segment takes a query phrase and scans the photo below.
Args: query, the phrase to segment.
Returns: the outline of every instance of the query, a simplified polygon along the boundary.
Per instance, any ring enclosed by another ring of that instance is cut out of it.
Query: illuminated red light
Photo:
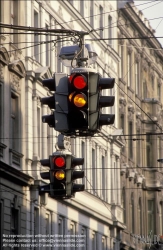
[[[53,158],[53,163],[58,167],[63,167],[65,165],[65,161],[64,157],[58,156],[60,157]]]
[[[80,90],[85,88],[87,85],[87,80],[85,76],[83,75],[81,75],[71,74],[69,78],[70,83],[72,83],[76,89],[80,89]]]
[[[82,89],[86,87],[87,85],[86,78],[83,76],[77,76],[76,78],[75,76],[73,83],[75,87],[75,88],[80,89]]]

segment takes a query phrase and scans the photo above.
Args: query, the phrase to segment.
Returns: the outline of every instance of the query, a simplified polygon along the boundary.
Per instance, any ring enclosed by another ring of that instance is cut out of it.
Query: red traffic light
[[[81,75],[77,74],[72,74],[69,78],[70,83],[74,86],[72,87],[74,87],[79,90],[85,89],[87,86],[87,79],[84,75],[80,74]]]
[[[52,161],[53,161],[54,164],[58,167],[63,167],[65,164],[65,158],[61,156],[57,156],[59,157],[54,157]]]

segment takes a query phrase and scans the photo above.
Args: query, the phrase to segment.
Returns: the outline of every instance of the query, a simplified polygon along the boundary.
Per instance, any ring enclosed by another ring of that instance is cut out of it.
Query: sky
[[[161,36],[163,37],[163,0],[145,0],[147,1],[140,0],[134,1],[134,2],[137,8],[141,10],[142,10],[144,17],[145,17],[149,20],[151,26],[156,32],[155,34],[156,38],[157,36]],[[162,45],[163,48],[163,38],[157,38]],[[148,19],[154,19],[155,20],[150,20]]]

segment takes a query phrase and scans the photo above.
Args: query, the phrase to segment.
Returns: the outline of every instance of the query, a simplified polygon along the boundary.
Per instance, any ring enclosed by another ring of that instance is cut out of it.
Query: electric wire
[[[80,20],[81,21],[82,19],[86,19],[91,17],[95,17],[100,15],[103,14],[101,15],[108,14],[109,14],[113,12],[119,12],[120,9],[115,9],[117,10],[113,10],[97,14],[87,16],[87,17],[72,19],[72,20],[61,23],[58,25],[67,24],[71,22]],[[139,6],[145,5],[151,3],[153,3],[153,0],[152,1],[149,1],[149,2],[136,5],[135,5],[136,7]],[[131,8],[131,6],[127,7],[125,9]],[[39,1],[36,0],[36,2],[40,3],[39,2]],[[43,9],[46,11],[47,11],[44,7]],[[149,8],[153,6],[148,6],[150,7],[146,7]],[[154,0],[154,1],[158,1],[156,0]],[[163,0],[159,1],[162,2],[162,1]],[[143,9],[144,10],[147,8]],[[48,13],[51,15],[49,12]],[[46,28],[45,26],[44,28]]]

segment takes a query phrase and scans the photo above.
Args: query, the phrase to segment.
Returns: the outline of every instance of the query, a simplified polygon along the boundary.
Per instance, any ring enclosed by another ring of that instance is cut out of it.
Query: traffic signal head
[[[78,165],[83,165],[84,161],[84,158],[75,158],[75,157],[71,155],[67,155],[67,165],[66,170],[67,168],[66,177],[66,193],[67,197],[72,197],[74,196],[76,192],[84,191],[84,184],[79,184],[73,182],[77,179],[83,178],[84,176],[84,171],[80,170],[74,170],[74,168]]]
[[[68,111],[68,77],[66,74],[62,73],[55,73],[52,79],[46,79],[42,81],[43,85],[49,89],[49,91],[55,91],[55,92],[52,96],[46,97],[41,98],[41,103],[44,105],[48,105],[51,110],[53,110],[51,114],[49,115],[43,115],[42,118],[42,122],[44,123],[48,123],[49,126],[60,132],[66,132],[69,130],[67,117]]]
[[[94,134],[95,133],[104,125],[109,125],[113,124],[115,119],[115,115],[113,114],[102,114],[102,108],[106,107],[110,107],[114,105],[115,98],[116,97],[107,95],[108,96],[102,96],[102,90],[105,89],[112,89],[114,86],[115,79],[113,78],[101,78],[100,74],[96,73],[94,73],[90,75],[89,82],[89,129],[90,133]]]
[[[84,68],[84,69],[78,68],[80,69],[74,69],[71,74],[69,78],[69,102],[70,102],[68,115],[69,127],[72,132],[76,135],[83,136],[91,136],[97,132],[103,125],[110,125],[114,123],[115,115],[109,114],[102,114],[101,110],[105,107],[110,107],[114,105],[115,96],[102,96],[102,89],[110,89],[114,87],[115,79],[111,78],[101,78],[100,74],[96,73],[93,69],[88,69]]]
[[[87,130],[88,126],[88,102],[89,98],[88,93],[88,74],[86,73],[72,73],[69,78],[69,96],[68,94],[69,106],[68,116],[69,126],[71,132],[76,134],[76,131],[82,131]]]
[[[49,156],[49,159],[45,159],[40,161],[43,166],[47,166],[50,169],[49,172],[45,172],[41,173],[41,177],[44,179],[48,179],[50,182],[50,184],[40,187],[40,192],[47,192],[49,193],[51,197],[59,199],[61,198],[61,199],[65,197],[66,193],[65,183],[66,181],[66,174],[65,170],[66,166],[66,159],[65,155],[51,155],[53,156]]]
[[[66,156],[61,154],[58,155],[56,154],[50,157],[51,171],[51,180],[53,187],[53,196],[57,198],[64,197],[65,197],[66,193],[66,160]]]
[[[48,179],[51,183],[40,187],[40,193],[43,193],[48,192],[52,198],[61,199],[66,199],[70,198],[74,196],[75,192],[84,191],[84,185],[82,184],[78,184],[74,183],[75,180],[79,178],[83,178],[84,176],[84,171],[76,170],[74,170],[74,166],[81,165],[85,162],[83,158],[76,158],[69,154],[61,154],[57,152],[50,156],[49,155],[49,159],[45,159],[40,161],[42,165],[47,167],[49,168],[49,172],[45,172],[41,173],[41,177],[44,179]]]

